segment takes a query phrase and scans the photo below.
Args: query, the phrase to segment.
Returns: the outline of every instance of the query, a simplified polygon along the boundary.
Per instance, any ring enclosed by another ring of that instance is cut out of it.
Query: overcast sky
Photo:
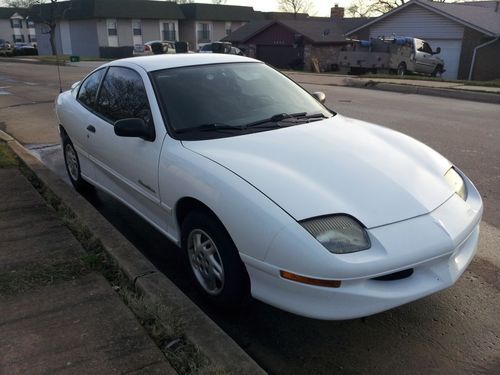
[[[278,11],[278,0],[227,0],[226,5],[236,5],[253,6],[254,10],[269,11]],[[337,2],[341,6],[345,6],[351,2],[351,0],[309,0],[313,5],[314,12],[310,12],[310,15],[321,16],[330,16],[330,8],[333,7]],[[212,0],[194,0],[197,2],[212,3]],[[0,5],[4,5],[4,0],[0,0]]]

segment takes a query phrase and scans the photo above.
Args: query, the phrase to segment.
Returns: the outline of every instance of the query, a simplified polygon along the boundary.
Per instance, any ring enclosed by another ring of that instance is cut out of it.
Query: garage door
[[[257,45],[257,59],[265,62],[277,68],[290,68],[298,60],[302,61],[302,55],[299,48],[295,48],[290,45]]]
[[[461,49],[462,40],[447,40],[431,39],[427,40],[430,44],[432,49],[434,50],[438,47],[442,48],[441,49],[441,53],[437,56],[444,60],[445,67],[446,71],[443,75],[444,78],[451,79],[457,79],[460,59]]]

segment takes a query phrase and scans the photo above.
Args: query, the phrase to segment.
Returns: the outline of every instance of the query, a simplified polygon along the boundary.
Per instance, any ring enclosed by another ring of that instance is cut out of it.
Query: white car
[[[429,295],[453,285],[473,258],[478,241],[482,204],[480,195],[470,180],[448,160],[420,142],[392,130],[335,114],[323,105],[324,93],[310,94],[285,76],[259,61],[239,56],[220,54],[187,54],[123,59],[103,65],[57,98],[56,107],[67,170],[74,186],[80,190],[92,185],[109,193],[137,212],[182,249],[194,281],[203,294],[213,302],[224,305],[237,305],[250,294],[257,299],[287,311],[319,319],[349,319],[377,313]]]

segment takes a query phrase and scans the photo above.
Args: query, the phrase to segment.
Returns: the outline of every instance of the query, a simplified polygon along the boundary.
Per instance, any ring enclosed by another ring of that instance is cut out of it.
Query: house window
[[[230,35],[232,31],[231,28],[232,26],[231,22],[225,22],[225,33],[226,35]]]
[[[133,31],[133,35],[136,36],[141,36],[142,34],[142,29],[141,20],[133,20],[132,23]]]
[[[28,19],[27,18],[26,23],[27,28],[35,28],[35,24],[33,20]]]
[[[13,37],[13,41],[14,43],[21,42],[25,42],[25,40],[24,35],[18,35],[14,34]]]
[[[20,28],[18,29],[22,28],[22,20],[20,19],[11,19],[11,24],[12,28]]]
[[[176,39],[176,34],[175,23],[173,22],[164,22],[162,25],[162,34],[163,40],[168,41],[175,41]]]
[[[117,36],[117,21],[113,19],[108,19],[107,22],[108,36]]]
[[[209,42],[211,41],[210,28],[210,24],[208,23],[199,23],[198,26],[198,42],[201,43]]]
[[[36,36],[34,35],[29,34],[28,36],[28,40],[30,43],[34,43],[37,42]]]

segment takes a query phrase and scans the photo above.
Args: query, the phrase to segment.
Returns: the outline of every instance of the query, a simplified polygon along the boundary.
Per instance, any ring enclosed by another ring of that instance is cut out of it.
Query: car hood
[[[344,213],[354,216],[368,228],[384,225],[429,213],[448,199],[454,193],[442,177],[451,165],[446,159],[428,147],[410,137],[382,127],[337,115],[329,119],[275,130],[219,139],[198,141],[182,141],[185,147],[223,166],[238,175],[259,190],[296,220],[331,214]]]

